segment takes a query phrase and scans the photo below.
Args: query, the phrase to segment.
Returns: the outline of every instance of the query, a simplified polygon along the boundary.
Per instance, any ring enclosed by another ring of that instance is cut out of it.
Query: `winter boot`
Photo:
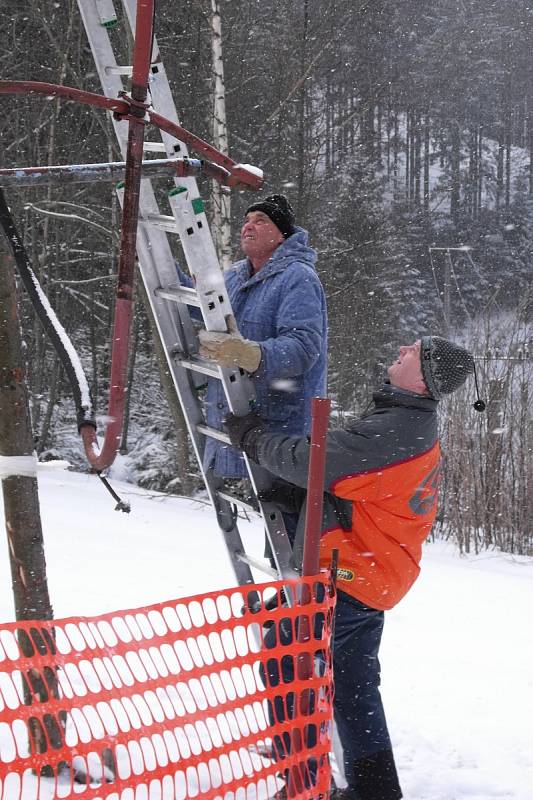
[[[400,787],[392,750],[386,749],[359,760],[355,764],[353,770],[353,783],[349,790],[342,790],[347,792],[346,798],[356,800],[401,800],[403,795]]]

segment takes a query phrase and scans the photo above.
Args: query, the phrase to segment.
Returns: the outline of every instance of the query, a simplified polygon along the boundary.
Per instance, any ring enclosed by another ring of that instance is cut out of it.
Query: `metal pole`
[[[89,425],[83,425],[80,431],[88,460],[92,468],[99,472],[112,464],[120,444],[125,406],[129,335],[133,309],[133,293],[137,230],[146,108],[152,39],[153,8],[154,0],[139,0],[137,6],[135,39],[128,136],[124,198],[114,322],[112,335],[109,402],[109,420],[101,450],[98,452],[95,428]]]
[[[312,422],[307,494],[307,504],[302,571],[302,576],[313,576],[319,573],[319,556],[323,503],[325,463],[326,459],[326,437],[331,402],[327,398],[313,398],[311,404]],[[309,766],[303,754],[303,760],[289,770],[287,783],[288,797],[296,797],[305,787]],[[314,663],[314,654],[310,643],[309,649],[299,654],[296,661],[296,678],[300,681],[308,681],[313,677]],[[291,748],[293,753],[304,753],[310,738],[316,736],[315,725],[305,726],[303,740],[299,729],[295,729],[291,738]],[[311,643],[311,614],[302,608],[302,613],[297,619],[297,641]],[[307,716],[313,713],[315,700],[310,689],[305,686],[298,691],[298,713]],[[312,602],[312,592],[308,584],[302,584],[298,605],[305,606]]]
[[[15,186],[19,188],[46,185],[73,183],[110,182],[123,180],[126,172],[126,162],[111,162],[103,163],[53,166],[47,167],[42,166],[7,169],[0,169],[0,186],[6,187]],[[198,176],[204,171],[205,163],[199,159],[170,158],[172,159],[150,159],[142,161],[142,177],[167,176]],[[213,165],[220,172],[222,177],[226,180],[230,177],[228,172],[217,166]]]
[[[324,480],[326,453],[326,438],[331,402],[328,398],[312,398],[311,410],[312,416],[311,439],[308,479],[306,521],[305,527],[302,571],[302,575],[316,575],[319,570],[319,554],[323,504]]]

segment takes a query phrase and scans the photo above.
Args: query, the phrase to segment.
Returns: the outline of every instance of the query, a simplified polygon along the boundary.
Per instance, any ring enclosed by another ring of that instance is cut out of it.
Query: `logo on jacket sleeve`
[[[337,571],[337,579],[346,582],[352,582],[355,576],[353,571],[347,568],[339,567]]]
[[[427,514],[436,506],[441,477],[441,463],[439,462],[424,479],[410,499],[408,504],[413,513],[422,516]]]

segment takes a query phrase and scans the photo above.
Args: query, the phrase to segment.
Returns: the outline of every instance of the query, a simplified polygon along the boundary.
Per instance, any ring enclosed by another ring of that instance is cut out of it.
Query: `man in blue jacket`
[[[295,214],[284,195],[272,195],[251,205],[247,210],[241,232],[241,248],[246,257],[226,271],[224,277],[235,320],[229,333],[200,331],[200,354],[225,367],[237,365],[250,373],[255,384],[258,413],[269,431],[296,435],[307,434],[310,428],[310,399],[314,396],[324,396],[326,391],[327,347],[327,320],[325,296],[315,269],[316,251],[308,245],[308,232],[295,225]],[[223,477],[241,478],[247,475],[241,450],[209,437],[206,443],[204,467]],[[228,408],[221,382],[211,378],[208,383],[206,421],[209,426],[220,429]]]

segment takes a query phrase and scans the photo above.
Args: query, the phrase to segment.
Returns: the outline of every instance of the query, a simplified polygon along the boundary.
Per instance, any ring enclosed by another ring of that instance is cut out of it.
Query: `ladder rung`
[[[206,425],[200,424],[196,426],[197,431],[205,435],[223,442],[227,444],[231,444],[229,436],[222,431],[215,429],[211,428]]]
[[[105,66],[105,73],[109,75],[115,75],[132,76],[133,70],[132,65],[120,65],[111,65]]]
[[[159,288],[154,291],[155,295],[164,299],[179,303],[184,303],[188,305],[199,307],[201,305],[195,289],[193,288],[178,285],[176,286],[170,286],[166,288]]]
[[[143,151],[162,152],[166,152],[166,145],[162,142],[151,142],[145,141],[143,144]]]
[[[226,501],[242,509],[249,514],[259,514],[258,510],[248,503],[228,493],[221,491],[217,491],[217,496]]]
[[[140,220],[140,221],[144,223],[171,233],[180,233],[174,217],[170,215],[156,214],[149,214]]]
[[[183,367],[192,371],[207,375],[211,377],[220,379],[220,375],[219,368],[211,365],[210,363],[198,360],[178,359],[178,363]],[[227,437],[222,440],[226,441]],[[208,428],[208,430],[216,430]],[[221,433],[219,430],[217,433]]]
[[[279,579],[279,573],[273,568],[262,560],[249,555],[245,553],[238,553],[237,556],[238,560],[274,578]]]
[[[105,66],[105,73],[109,75],[113,75],[132,76],[133,70],[133,65],[116,65],[111,65]],[[161,68],[161,64],[159,63],[157,64],[151,64],[151,72],[158,72]]]

